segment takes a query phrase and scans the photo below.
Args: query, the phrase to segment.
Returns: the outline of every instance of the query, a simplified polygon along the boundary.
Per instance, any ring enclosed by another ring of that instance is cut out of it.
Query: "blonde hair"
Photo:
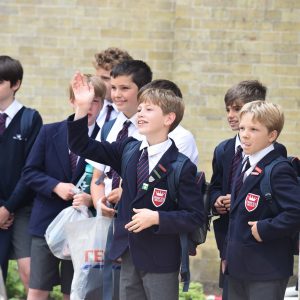
[[[86,78],[87,82],[92,84],[94,88],[95,96],[96,97],[101,99],[102,104],[103,104],[106,93],[106,87],[104,83],[100,77],[95,75],[88,74],[84,74],[82,75]],[[72,88],[72,84],[70,82],[69,87],[69,99],[74,100],[75,100],[75,96]]]
[[[253,120],[256,120],[267,127],[268,131],[271,132],[276,129],[278,138],[283,128],[284,124],[284,114],[281,107],[279,105],[264,101],[260,100],[256,101],[250,102],[244,105],[241,110],[239,115],[240,119],[247,113],[251,113],[253,116]]]
[[[154,88],[148,88],[138,93],[138,104],[146,102],[150,102],[154,104],[159,106],[162,110],[163,114],[165,115],[172,112],[175,113],[176,117],[174,121],[171,125],[169,131],[171,131],[176,128],[181,121],[183,117],[184,113],[184,104],[181,98],[176,96],[175,93],[170,90]]]

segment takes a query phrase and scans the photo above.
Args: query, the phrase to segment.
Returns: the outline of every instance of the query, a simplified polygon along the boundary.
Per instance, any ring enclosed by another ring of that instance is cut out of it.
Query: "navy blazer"
[[[32,235],[43,237],[48,226],[57,215],[65,208],[71,205],[73,201],[66,201],[62,199],[56,194],[52,192],[55,186],[60,182],[71,183],[76,184],[84,172],[86,163],[83,157],[79,159],[74,175],[72,175],[67,138],[67,121],[65,121],[44,125],[41,130],[32,148],[23,171],[23,174],[26,184],[32,188],[36,193],[29,226],[29,230]],[[92,138],[95,138],[99,130],[97,123],[92,134]]]
[[[259,162],[251,173],[245,180],[239,193],[236,198],[236,200],[232,192],[228,237],[226,253],[227,265],[227,270],[230,275],[238,279],[255,280],[272,280],[288,278],[293,272],[293,245],[291,235],[300,230],[300,186],[298,183],[295,172],[291,165],[285,162],[276,165],[273,170],[271,176],[271,185],[273,198],[279,208],[279,214],[273,215],[269,202],[265,199],[260,190],[260,182],[264,174],[264,167],[280,155],[278,151],[274,150],[269,153]],[[257,226],[259,235],[263,241],[258,243],[251,233],[251,228],[248,224],[249,221],[258,221]],[[236,188],[233,183],[232,191]]]
[[[229,139],[222,142],[215,148],[212,164],[213,172],[211,180],[210,191],[210,201],[213,211],[215,211],[214,206],[215,201],[218,197],[223,195],[230,194],[230,176],[232,160],[234,156],[235,152],[235,143],[236,137]],[[220,256],[223,260],[225,257],[224,245],[228,227],[229,219],[228,213],[222,215],[218,218],[213,221],[214,231],[216,241],[220,254]],[[218,152],[221,154],[219,155],[215,154]]]
[[[179,233],[191,232],[203,222],[203,207],[201,191],[196,187],[196,166],[189,160],[182,169],[178,191],[178,203],[171,199],[167,191],[165,200],[161,206],[157,207],[153,204],[155,189],[168,191],[167,176],[171,169],[171,162],[177,159],[178,151],[173,141],[171,146],[164,154],[152,173],[149,175],[150,181],[148,182],[149,186],[147,190],[137,191],[136,184],[137,163],[141,154],[140,149],[135,152],[123,173],[124,173],[122,186],[123,190],[122,196],[118,208],[118,213],[115,222],[115,230],[110,254],[111,259],[119,258],[126,250],[129,246],[134,265],[137,269],[149,272],[155,272],[159,273],[172,272],[179,270],[181,259]],[[129,138],[122,143],[115,142],[111,144],[107,142],[98,142],[88,138],[86,127],[87,118],[83,118],[68,124],[69,140],[69,146],[71,150],[79,155],[110,166],[121,175],[121,164],[123,149],[127,143],[135,139]],[[152,226],[139,233],[129,233],[124,227],[131,219],[133,215],[133,208],[146,208],[159,211],[159,226]]]
[[[224,195],[231,194],[230,185],[230,177],[232,160],[234,156],[235,152],[235,146],[236,136],[232,138],[221,142],[215,149],[212,164],[213,172],[211,180],[210,191],[210,199],[211,207],[215,213],[214,204],[218,197]],[[229,218],[228,213],[222,215],[218,218],[213,221],[214,230],[216,242],[222,259],[225,259],[225,250],[224,245],[228,228]],[[276,142],[274,143],[274,147],[282,156],[287,157],[287,152],[285,146]]]

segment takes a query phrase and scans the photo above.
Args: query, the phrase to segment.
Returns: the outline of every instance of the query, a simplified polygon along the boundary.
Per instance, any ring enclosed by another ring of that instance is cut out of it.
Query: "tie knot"
[[[108,105],[106,106],[107,110],[106,117],[105,118],[105,122],[108,122],[110,119],[113,108],[114,109],[112,105]]]
[[[245,172],[251,167],[249,159],[249,156],[243,161],[242,166],[243,164],[242,171]]]
[[[0,122],[5,122],[7,117],[9,116],[5,113],[0,113]]]
[[[126,129],[124,130],[128,129],[129,125],[130,127],[131,121],[128,120],[124,122],[123,125],[123,129]]]
[[[243,149],[241,146],[242,145],[239,145],[236,150],[236,153],[242,153]]]

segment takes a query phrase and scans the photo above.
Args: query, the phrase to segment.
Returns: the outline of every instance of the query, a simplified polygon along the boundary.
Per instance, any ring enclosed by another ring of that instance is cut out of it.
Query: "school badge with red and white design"
[[[251,212],[255,210],[258,206],[259,201],[260,197],[260,196],[255,194],[249,193],[248,194],[245,199],[245,207],[248,212]]]
[[[166,199],[167,194],[167,190],[160,189],[156,188],[155,187],[152,196],[152,203],[153,203],[155,207],[159,207],[164,204],[164,203]]]

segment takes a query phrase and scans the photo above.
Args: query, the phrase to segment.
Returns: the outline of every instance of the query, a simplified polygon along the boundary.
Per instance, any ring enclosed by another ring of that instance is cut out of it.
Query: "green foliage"
[[[19,277],[18,271],[17,264],[15,260],[13,260],[9,262],[8,276],[7,275],[6,285],[7,295],[8,299],[26,299],[26,295],[24,287]]]
[[[188,292],[182,292],[182,284],[180,284],[179,290],[180,288],[179,295],[179,300],[205,300],[205,297],[203,293],[203,288],[201,283],[197,282],[191,282]]]
[[[19,277],[17,266],[17,264],[15,260],[11,260],[9,264],[8,274],[6,282],[7,296],[9,300],[17,300],[26,299],[26,293],[23,285]],[[60,291],[60,286],[56,286],[50,294],[50,299],[53,300],[61,300],[63,299],[63,295]]]

